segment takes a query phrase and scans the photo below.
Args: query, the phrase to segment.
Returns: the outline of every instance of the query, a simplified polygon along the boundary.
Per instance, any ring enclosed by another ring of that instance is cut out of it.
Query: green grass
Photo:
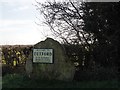
[[[2,78],[0,74],[0,90],[2,87]]]
[[[50,80],[36,79],[37,80],[31,79],[29,78],[24,75],[16,74],[10,74],[3,77],[2,85],[4,85],[1,87],[6,88],[118,88],[118,81],[116,80],[108,81],[110,80],[106,81],[85,81],[77,82],[75,81],[69,82],[54,80]]]

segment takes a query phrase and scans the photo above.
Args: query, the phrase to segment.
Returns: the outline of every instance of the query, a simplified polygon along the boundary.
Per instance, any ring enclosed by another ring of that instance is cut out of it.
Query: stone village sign
[[[26,62],[26,67],[25,67],[27,75],[31,76],[29,77],[38,78],[46,78],[52,80],[50,79],[59,80],[69,81],[73,80],[74,75],[75,71],[75,69],[74,64],[70,62],[68,57],[66,56],[65,51],[63,47],[60,43],[56,41],[51,38],[48,38],[44,41],[42,41],[34,45],[33,49],[30,54],[27,61]]]
[[[53,63],[53,49],[33,49],[33,63]]]

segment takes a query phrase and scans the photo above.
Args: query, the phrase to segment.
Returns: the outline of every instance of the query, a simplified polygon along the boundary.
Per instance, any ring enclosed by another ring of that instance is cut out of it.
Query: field
[[[80,82],[74,81],[69,82],[54,80],[47,80],[39,79],[41,78],[34,80],[36,79],[31,79],[25,76],[26,75],[14,74],[9,74],[5,76],[4,75],[2,85],[3,89],[6,88],[118,88],[118,81],[116,80],[108,81],[110,80],[106,81],[78,81]]]

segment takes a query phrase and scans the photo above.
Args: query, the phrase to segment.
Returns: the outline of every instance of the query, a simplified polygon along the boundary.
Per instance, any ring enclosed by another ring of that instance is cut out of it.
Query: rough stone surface
[[[34,48],[40,48],[44,49],[45,47],[45,49],[49,48],[53,49],[54,53],[54,59],[53,57],[54,63],[52,64],[48,64],[32,63],[32,51],[27,61],[26,62],[26,70],[27,74],[29,74],[30,76],[31,72],[33,76],[36,77],[44,78],[52,80],[52,79],[57,80],[62,80],[69,81],[73,80],[74,75],[75,71],[75,68],[73,64],[69,61],[67,55],[66,57],[64,49],[61,44],[58,44],[60,43],[50,38],[48,38],[44,41],[42,41],[34,45]]]

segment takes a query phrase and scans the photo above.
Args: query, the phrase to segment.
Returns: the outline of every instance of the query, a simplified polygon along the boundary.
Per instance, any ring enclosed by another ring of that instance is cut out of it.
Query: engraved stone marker
[[[46,78],[52,80],[52,79],[57,80],[62,80],[69,81],[73,80],[74,75],[75,71],[75,69],[74,65],[70,62],[68,57],[65,55],[65,51],[62,45],[58,42],[50,38],[48,38],[44,41],[42,41],[34,45],[34,46],[33,50],[29,56],[28,60],[26,62],[26,72],[27,74],[32,76],[34,79],[35,77]]]

